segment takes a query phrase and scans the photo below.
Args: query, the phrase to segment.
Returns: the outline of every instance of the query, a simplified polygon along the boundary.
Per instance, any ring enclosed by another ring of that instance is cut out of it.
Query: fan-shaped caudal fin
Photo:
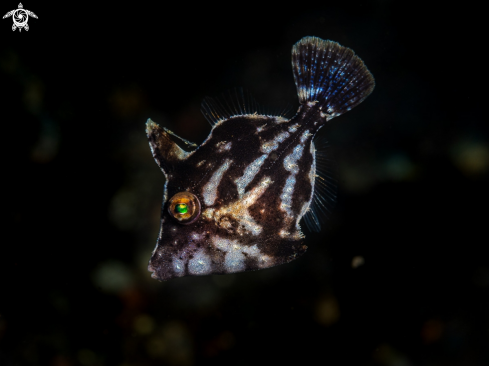
[[[362,61],[351,49],[344,47],[333,41],[325,40],[315,37],[304,37],[292,47],[292,65],[300,103],[317,102],[317,107],[319,107],[332,118],[348,111],[363,101],[372,91],[375,85],[374,78]]]

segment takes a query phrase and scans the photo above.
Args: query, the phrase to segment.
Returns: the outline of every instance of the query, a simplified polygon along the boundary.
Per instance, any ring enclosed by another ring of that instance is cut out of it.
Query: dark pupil
[[[188,206],[185,204],[177,204],[175,207],[175,211],[178,213],[182,214],[186,214],[188,211]]]

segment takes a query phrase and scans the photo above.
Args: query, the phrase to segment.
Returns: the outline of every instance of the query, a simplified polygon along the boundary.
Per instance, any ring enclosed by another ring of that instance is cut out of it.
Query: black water
[[[482,9],[465,5],[422,8],[406,2],[374,1],[334,4],[258,7],[243,3],[224,8],[208,5],[135,3],[128,5],[22,3],[39,17],[29,20],[30,31],[11,31],[12,18],[0,21],[0,89],[4,226],[0,254],[0,365],[194,365],[320,364],[339,365],[489,365],[489,261],[486,255],[489,157],[489,137],[484,93],[487,77],[485,66]],[[298,108],[290,63],[290,48],[306,34],[331,39],[351,48],[364,60],[376,79],[376,90],[362,105],[334,120],[321,131],[329,140],[337,160],[339,185],[338,202],[328,226],[319,234],[307,234],[308,252],[299,260],[273,269],[230,276],[175,279],[163,284],[150,279],[145,267],[155,243],[164,180],[152,158],[144,134],[144,122],[149,117],[187,139],[200,144],[211,129],[198,109],[203,98],[240,85],[249,90],[261,104],[280,107],[282,102]],[[18,5],[3,2],[4,14]]]

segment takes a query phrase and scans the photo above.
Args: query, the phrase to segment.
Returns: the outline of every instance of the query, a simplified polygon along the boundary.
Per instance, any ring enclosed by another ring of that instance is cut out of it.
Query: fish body
[[[301,107],[292,119],[256,113],[256,108],[243,93],[235,91],[226,101],[204,100],[203,113],[213,126],[210,135],[200,146],[192,151],[183,150],[173,140],[179,137],[148,119],[147,133],[153,155],[166,177],[160,232],[148,268],[154,279],[163,280],[189,275],[226,274],[271,267],[291,261],[307,251],[299,222],[304,216],[312,230],[319,230],[321,211],[325,204],[325,195],[331,194],[332,188],[318,170],[319,165],[313,138],[324,123],[352,108],[368,96],[374,88],[374,79],[362,62],[351,50],[331,41],[325,41],[315,37],[305,37],[293,46],[292,63]],[[188,147],[190,142],[181,139]]]

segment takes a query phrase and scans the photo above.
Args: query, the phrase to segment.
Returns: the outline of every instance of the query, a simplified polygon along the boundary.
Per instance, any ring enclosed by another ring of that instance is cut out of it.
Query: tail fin
[[[314,37],[304,37],[293,46],[292,53],[292,62],[295,81],[298,91],[299,100],[301,104],[318,101],[318,106],[332,118],[348,111],[360,103],[373,91],[375,84],[373,76],[368,70],[361,59],[350,49],[342,46],[335,42]]]

